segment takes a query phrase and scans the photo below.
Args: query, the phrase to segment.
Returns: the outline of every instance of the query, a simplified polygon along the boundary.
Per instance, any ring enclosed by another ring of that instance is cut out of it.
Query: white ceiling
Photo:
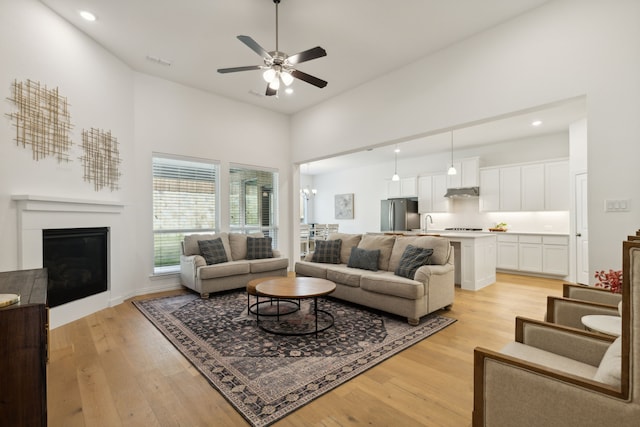
[[[270,0],[40,0],[46,5],[96,41],[135,70],[290,115],[413,62],[436,51],[510,19],[548,1],[544,0],[406,0],[397,1],[367,0],[282,0],[279,6],[279,48],[290,55],[319,45],[327,50],[327,56],[300,64],[299,69],[329,82],[327,87],[320,89],[301,81],[294,81],[294,94],[277,97],[263,97],[266,87],[259,70],[220,75],[216,70],[220,68],[262,64],[261,58],[237,39],[236,35],[248,35],[268,51],[275,50],[275,4]],[[78,15],[80,10],[92,11],[99,18],[94,22],[87,22]],[[171,62],[170,66],[148,61],[147,55]]]
[[[327,56],[300,64],[298,69],[330,82],[321,90],[302,81],[293,82],[294,94],[277,97],[264,97],[266,86],[258,70],[228,74],[216,73],[218,68],[263,64],[261,58],[237,39],[237,35],[248,35],[268,51],[275,50],[275,4],[270,0],[39,0],[96,41],[135,70],[243,102],[287,114],[293,114],[408,64],[541,5],[550,0],[407,0],[395,1],[369,0],[281,0],[279,8],[279,48],[290,55],[319,45],[327,50]],[[521,114],[486,123],[455,130],[455,146],[459,148],[566,130],[571,122],[586,115],[584,98],[539,111]],[[412,135],[401,141],[387,141],[390,146],[314,162],[312,174],[323,173],[357,162],[377,163],[387,161],[396,143],[401,142],[402,157],[417,156],[450,150],[449,133],[437,135]],[[78,13],[82,10],[92,11],[99,18],[94,22],[85,21]],[[531,128],[530,123],[535,115],[545,122],[540,128]],[[171,62],[169,66],[148,60],[148,56]]]

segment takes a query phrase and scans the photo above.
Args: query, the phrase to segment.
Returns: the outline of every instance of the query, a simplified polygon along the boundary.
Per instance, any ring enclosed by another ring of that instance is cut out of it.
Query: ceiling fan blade
[[[321,57],[328,55],[322,47],[318,46],[313,48],[293,55],[288,57],[287,60],[290,64],[296,64],[300,63]]]
[[[235,67],[218,69],[217,71],[220,73],[228,73],[244,71],[257,70],[262,69],[262,66],[261,66],[255,65],[257,66],[251,66]]]
[[[262,47],[255,41],[251,37],[243,35],[236,36],[237,38],[246,45],[259,55],[267,59],[272,59],[272,56]]]
[[[326,81],[305,73],[298,70],[292,70],[291,73],[294,77],[320,88],[324,88],[328,83]]]
[[[265,95],[268,96],[273,96],[277,94],[277,90],[272,89],[268,84],[267,87]]]

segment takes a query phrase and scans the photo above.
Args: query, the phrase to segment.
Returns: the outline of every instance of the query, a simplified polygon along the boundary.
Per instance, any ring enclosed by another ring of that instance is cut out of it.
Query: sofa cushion
[[[269,258],[273,258],[272,243],[272,238],[268,236],[259,238],[247,236],[247,254],[246,258],[249,260]]]
[[[380,250],[380,256],[378,262],[378,268],[381,270],[389,270],[389,260],[395,240],[395,236],[385,236],[364,234],[358,246],[361,249],[373,250],[377,249]]]
[[[288,258],[266,258],[264,259],[258,259],[250,261],[250,273],[259,273],[278,270],[281,269],[288,269]]]
[[[360,283],[360,287],[364,290],[381,294],[389,295],[414,300],[422,298],[425,294],[424,287],[422,283],[395,275],[391,272],[378,272],[376,273],[365,273],[361,278]]]
[[[621,346],[621,337],[618,337],[609,347],[605,353],[594,377],[594,380],[614,386],[620,386],[621,382],[621,368],[622,362],[621,355],[622,351]]]
[[[362,269],[374,271],[378,271],[378,261],[380,254],[380,250],[369,250],[363,249],[356,247],[351,247],[351,253],[347,265],[349,267]]]
[[[221,239],[220,237],[210,240],[199,240],[197,241],[201,255],[205,260],[208,265],[223,263],[228,261],[228,259]]]
[[[429,260],[429,264],[436,265],[444,265],[447,261],[449,257],[450,243],[448,239],[442,237],[426,236],[403,236],[396,238],[390,258],[389,263],[389,271],[395,271],[398,267],[402,256],[407,246],[412,245],[416,247],[427,248],[433,249],[433,254]]]
[[[246,259],[247,253],[247,236],[256,237],[264,237],[263,233],[259,232],[257,233],[246,234],[236,233],[229,233],[228,238],[229,240],[231,257],[230,260],[241,260]]]
[[[395,271],[394,270],[395,275],[411,279],[414,279],[417,269],[423,265],[427,264],[433,253],[433,249],[422,248],[411,245],[408,245],[405,250]]]
[[[334,282],[340,284],[352,287],[359,287],[361,278],[364,271],[360,269],[356,268],[352,268],[348,267],[343,264],[332,266],[328,267],[326,271],[326,279]]]
[[[229,242],[229,234],[225,232],[215,234],[214,233],[198,234],[193,234],[185,236],[183,244],[184,248],[184,255],[188,256],[195,255],[200,255],[200,250],[198,244],[198,240],[211,240],[219,237],[222,241],[228,261],[232,259],[231,254],[231,250]]]
[[[295,263],[295,271],[297,275],[327,279],[327,269],[326,265],[309,261],[300,261]]]
[[[207,279],[226,277],[245,274],[250,274],[250,265],[248,261],[230,261],[228,262],[214,265],[210,265],[199,268],[198,274],[201,280]]]
[[[335,240],[339,239],[342,241],[341,245],[340,264],[347,264],[351,255],[351,247],[357,247],[363,235],[359,234],[335,233],[330,233],[327,240]]]
[[[340,264],[340,260],[341,240],[330,240],[322,241],[320,240],[315,242],[315,247],[311,261],[321,263]]]

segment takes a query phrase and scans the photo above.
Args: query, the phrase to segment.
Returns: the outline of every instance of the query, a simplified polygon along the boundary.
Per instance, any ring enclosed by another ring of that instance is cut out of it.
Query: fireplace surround
[[[107,275],[108,279],[108,290],[84,298],[54,307],[50,311],[50,327],[54,328],[78,319],[120,302],[128,296],[125,286],[126,279],[122,275],[125,268],[119,256],[119,246],[123,244],[125,231],[122,222],[123,204],[116,202],[76,199],[35,195],[12,195],[12,200],[16,203],[18,231],[17,241],[18,245],[18,269],[43,268],[43,229],[109,228],[108,263]]]

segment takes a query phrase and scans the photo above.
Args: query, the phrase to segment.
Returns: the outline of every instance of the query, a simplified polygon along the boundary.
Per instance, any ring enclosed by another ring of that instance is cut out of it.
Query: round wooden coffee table
[[[259,296],[271,297],[277,300],[291,300],[314,299],[313,313],[315,329],[305,328],[288,329],[283,323],[287,321],[280,322],[279,315],[276,322],[261,322],[259,318],[259,306],[256,307],[258,316],[258,326],[265,331],[282,335],[306,335],[315,333],[316,337],[318,333],[328,329],[334,325],[334,318],[332,314],[324,310],[318,309],[318,297],[325,296],[333,292],[336,288],[336,284],[329,280],[307,277],[282,277],[264,281],[256,285],[256,291]],[[318,322],[319,316],[326,317],[327,320],[323,326],[319,328]]]

